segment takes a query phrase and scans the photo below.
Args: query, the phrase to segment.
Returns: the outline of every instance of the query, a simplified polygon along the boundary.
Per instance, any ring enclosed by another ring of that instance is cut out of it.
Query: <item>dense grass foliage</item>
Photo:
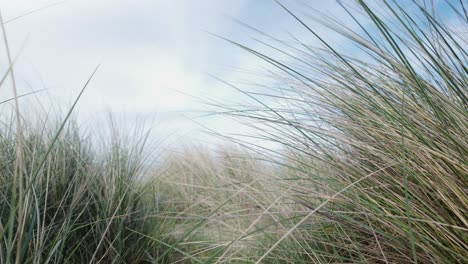
[[[209,151],[201,147],[190,147],[194,149],[186,150],[180,153],[173,153],[166,158],[159,174],[160,182],[160,192],[167,197],[174,197],[171,203],[178,206],[179,217],[199,221],[205,218],[192,233],[189,252],[192,256],[196,257],[205,263],[251,263],[268,250],[281,234],[287,232],[288,227],[292,225],[299,206],[288,199],[289,191],[281,188],[279,183],[284,180],[278,176],[280,170],[269,163],[258,159],[255,154],[250,153],[242,148],[224,147]],[[270,255],[267,262],[274,263],[288,261],[295,256],[300,260],[300,253],[304,250],[287,246]],[[192,229],[193,220],[185,229]]]
[[[114,133],[93,148],[91,139],[79,134],[79,128],[68,124],[57,138],[49,123],[39,128],[28,127],[23,123],[22,145],[18,146],[12,127],[7,125],[2,127],[0,139],[1,166],[0,170],[1,191],[0,208],[1,226],[0,263],[150,263],[162,255],[171,243],[173,223],[157,216],[166,208],[150,180],[141,178],[146,173],[144,140],[125,141]],[[15,173],[17,148],[20,148],[23,162],[19,167],[19,174]],[[171,262],[179,254],[175,253],[159,260],[159,262]],[[20,190],[18,181],[22,181]]]
[[[438,3],[446,9],[433,10],[417,1],[391,1],[354,1],[341,3],[349,15],[347,23],[324,16],[314,19],[341,36],[342,41],[355,47],[347,51],[337,48],[314,30],[314,26],[284,7],[305,30],[321,42],[323,49],[313,48],[296,36],[294,43],[273,39],[267,46],[288,55],[286,61],[269,56],[267,51],[254,51],[239,45],[279,69],[274,85],[261,98],[281,98],[279,105],[263,103],[258,95],[247,94],[259,103],[255,111],[238,111],[253,120],[265,122],[263,137],[281,144],[290,151],[288,168],[304,182],[290,193],[297,201],[309,210],[270,250],[275,249],[288,236],[299,233],[307,236],[300,244],[309,250],[304,261],[320,262],[435,263],[464,263],[468,261],[468,225],[466,214],[468,207],[468,170],[466,156],[468,152],[467,72],[466,31],[468,18],[462,3]],[[448,23],[459,22],[462,27],[456,28]]]

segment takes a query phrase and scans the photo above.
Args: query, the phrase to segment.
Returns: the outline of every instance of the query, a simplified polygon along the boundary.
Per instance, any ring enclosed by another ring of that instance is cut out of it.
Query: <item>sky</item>
[[[12,56],[19,56],[14,68],[20,94],[46,89],[26,99],[21,99],[23,111],[34,113],[39,108],[30,102],[40,102],[42,109],[58,108],[65,109],[71,104],[95,67],[99,64],[100,67],[79,103],[77,111],[80,121],[99,127],[101,118],[110,112],[126,120],[148,117],[156,122],[154,138],[170,136],[178,143],[188,143],[199,138],[207,128],[220,132],[242,133],[245,127],[223,116],[200,117],[211,108],[199,100],[215,100],[219,102],[242,102],[247,99],[239,92],[220,82],[217,78],[233,83],[256,78],[256,71],[265,65],[257,58],[212,34],[219,35],[255,48],[259,45],[253,38],[257,34],[235,21],[240,21],[274,36],[283,36],[305,30],[272,0],[69,0],[59,2],[47,0],[0,0],[0,9],[5,25]],[[339,17],[343,15],[343,11],[332,0],[317,0],[312,7]],[[283,0],[284,4],[294,10],[301,7],[301,1]],[[0,99],[11,98],[11,91],[3,87],[0,93]],[[1,54],[0,70],[4,72],[8,66],[5,62],[4,48]]]
[[[235,21],[238,20],[273,34],[283,29],[291,20],[278,5],[269,0],[130,0],[69,0],[60,2],[47,0],[0,0],[0,9],[5,25],[12,56],[19,56],[14,68],[19,94],[46,89],[20,101],[20,105],[26,114],[53,109],[67,109],[71,104],[98,63],[100,67],[80,101],[76,112],[81,122],[86,122],[96,127],[109,111],[116,117],[127,121],[144,115],[155,121],[155,137],[165,138],[169,134],[178,142],[195,140],[208,128],[218,132],[240,133],[245,128],[227,118],[218,116],[202,117],[210,108],[199,100],[211,99],[224,102],[242,100],[242,95],[228,87],[212,76],[228,81],[238,81],[245,77],[242,72],[253,72],[261,63],[258,59],[212,34],[218,35],[253,46],[252,31]],[[0,99],[12,98],[11,88],[0,91]],[[2,50],[1,71],[7,70],[4,50]],[[35,106],[38,101],[41,106]]]
[[[236,70],[255,66],[255,59],[241,50],[210,34],[212,33],[242,41],[246,39],[246,29],[236,23],[235,18],[269,30],[277,26],[280,8],[272,8],[272,1],[238,0],[234,1],[204,0],[197,1],[187,0],[81,0],[77,1],[71,0],[61,2],[38,0],[0,0],[0,6],[6,29],[12,55],[20,54],[15,69],[19,94],[45,89],[35,95],[34,99],[44,104],[44,108],[55,107],[65,108],[70,105],[95,67],[99,64],[100,68],[79,103],[77,114],[84,119],[109,112],[117,116],[153,116],[161,133],[194,134],[201,130],[199,123],[212,127],[231,127],[218,118],[195,118],[208,108],[196,98],[214,98],[233,97],[234,91],[225,87],[209,75],[227,79],[235,79]],[[11,98],[11,92],[3,90],[0,95],[4,99]],[[8,65],[3,62],[1,70],[6,70]],[[37,109],[25,107],[25,111],[33,111]],[[28,14],[35,9],[39,11]]]

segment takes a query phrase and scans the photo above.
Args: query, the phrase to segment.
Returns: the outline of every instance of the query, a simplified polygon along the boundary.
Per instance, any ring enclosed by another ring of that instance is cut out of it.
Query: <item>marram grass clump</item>
[[[290,195],[308,211],[259,259],[258,263],[285,243],[293,243],[305,249],[304,261],[344,263],[364,262],[377,263],[466,263],[468,259],[468,221],[466,217],[468,210],[468,166],[466,158],[468,153],[468,90],[466,36],[468,18],[463,1],[441,1],[433,11],[430,4],[417,1],[358,1],[339,2],[350,17],[338,20],[324,15],[309,16],[339,35],[339,39],[353,48],[344,51],[315,31],[316,27],[284,6],[285,11],[303,27],[305,32],[321,43],[323,48],[317,49],[295,36],[295,43],[271,39],[266,46],[280,52],[288,58],[281,59],[241,46],[280,70],[275,76],[275,85],[262,94],[262,98],[281,99],[274,104],[260,103],[256,111],[238,111],[243,116],[248,112],[253,120],[263,122],[265,129],[263,138],[275,141],[289,150],[287,169],[288,177],[302,182],[292,189]],[[289,238],[300,234],[303,239],[298,243]],[[259,95],[246,93],[251,98]]]
[[[1,184],[0,211],[1,222],[0,229],[0,263],[135,263],[172,262],[179,256],[178,252],[164,253],[171,248],[173,222],[164,218],[159,217],[166,208],[150,178],[143,178],[147,174],[145,160],[147,153],[144,140],[125,141],[116,133],[111,133],[100,141],[84,136],[73,122],[66,124],[59,136],[49,123],[37,128],[29,126],[24,120],[21,145],[17,143],[17,135],[12,132],[13,125],[4,123],[0,130],[0,180]],[[16,164],[17,149],[21,150],[22,164]]]

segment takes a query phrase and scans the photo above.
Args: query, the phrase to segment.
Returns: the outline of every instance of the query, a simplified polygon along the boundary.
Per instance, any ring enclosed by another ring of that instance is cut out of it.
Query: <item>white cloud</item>
[[[148,109],[181,110],[190,109],[190,106],[193,105],[193,99],[187,94],[194,94],[202,88],[202,82],[199,75],[193,73],[188,69],[184,65],[173,58],[169,57],[158,56],[143,62],[138,62],[139,67],[129,71],[129,76],[135,84],[134,87],[138,87],[136,102],[138,104],[137,108],[141,108],[143,110]]]
[[[26,47],[16,67],[19,88],[24,91],[46,87],[57,103],[70,103],[97,63],[103,64],[79,104],[81,112],[92,114],[111,109],[116,112],[142,113],[156,110],[163,116],[172,116],[168,122],[184,131],[192,130],[196,125],[180,116],[174,115],[173,111],[189,111],[203,107],[195,99],[182,93],[198,96],[207,95],[232,101],[243,100],[244,96],[208,77],[206,73],[219,74],[230,82],[238,77],[237,73],[218,71],[219,67],[248,68],[258,64],[258,60],[226,42],[216,39],[203,31],[209,31],[243,42],[252,43],[241,26],[232,21],[229,17],[238,18],[266,30],[273,34],[282,31],[282,22],[289,21],[288,25],[296,23],[271,1],[242,0],[67,0],[59,4],[21,18],[6,25],[13,53],[17,53],[22,42],[27,38]],[[56,2],[55,0],[0,0],[0,9],[7,20]],[[226,130],[234,124],[231,120],[210,119],[211,124]],[[0,60],[0,70],[7,68],[4,60]],[[0,98],[4,93],[5,89],[0,89]]]

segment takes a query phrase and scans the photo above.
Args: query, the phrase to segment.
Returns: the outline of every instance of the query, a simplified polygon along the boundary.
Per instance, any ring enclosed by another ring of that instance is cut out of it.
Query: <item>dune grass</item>
[[[22,199],[14,198],[15,190],[20,184],[13,184],[17,144],[11,123],[3,124],[0,137],[1,159],[1,230],[0,258],[3,263],[150,263],[168,249],[172,236],[173,221],[158,217],[166,209],[166,204],[161,200],[150,179],[141,178],[146,174],[144,161],[147,155],[144,138],[130,142],[114,133],[102,140],[99,147],[72,122],[64,126],[60,135],[56,135],[55,126],[48,123],[36,128],[23,121],[22,162],[19,180],[23,181]],[[172,254],[163,261],[172,262],[177,254]],[[21,207],[17,204],[20,200],[23,203]]]
[[[245,149],[222,147],[214,152],[195,145],[179,153],[167,153],[159,164],[153,163],[155,149],[148,141],[148,134],[138,133],[126,136],[111,121],[110,129],[100,137],[88,134],[70,119],[77,101],[61,122],[26,120],[16,100],[12,118],[1,123],[0,132],[0,263],[400,263],[468,263],[468,197],[468,167],[466,156],[468,151],[467,72],[466,31],[468,19],[463,2],[446,1],[442,12],[417,1],[378,1],[340,1],[349,18],[346,23],[324,14],[309,17],[340,36],[350,49],[337,48],[317,31],[310,20],[278,3],[309,34],[322,43],[320,48],[314,47],[296,35],[291,42],[267,37],[266,50],[255,50],[231,41],[276,68],[270,75],[275,82],[264,92],[238,90],[255,103],[228,109],[227,113],[250,123],[260,132],[256,139],[272,141],[282,149],[270,149],[250,143],[243,143]],[[12,60],[1,84],[8,75],[14,80]],[[462,31],[453,28],[452,21],[459,21]],[[283,57],[277,58],[268,53],[268,48]]]
[[[253,50],[238,43],[233,43],[280,69],[274,76],[275,85],[262,94],[245,92],[256,103],[231,114],[263,123],[261,137],[275,142],[290,150],[288,169],[303,182],[291,190],[290,195],[309,210],[256,261],[261,262],[293,234],[301,234],[305,238],[299,245],[307,250],[303,261],[345,263],[363,262],[380,263],[463,263],[468,261],[468,223],[466,217],[468,206],[467,190],[468,170],[466,156],[468,148],[467,75],[466,29],[468,20],[463,4],[446,1],[444,11],[433,10],[417,1],[386,1],[375,1],[370,4],[365,1],[342,2],[342,4],[354,25],[323,15],[309,17],[336,33],[353,48],[347,51],[336,47],[313,29],[309,20],[300,17],[286,7],[282,6],[304,29],[306,33],[318,39],[323,48],[314,48],[295,35],[293,42],[270,38],[265,46],[275,52],[280,51],[287,59],[278,58],[268,55],[268,51]],[[460,23],[458,30],[449,24],[448,17]],[[259,98],[279,103],[270,104]]]

